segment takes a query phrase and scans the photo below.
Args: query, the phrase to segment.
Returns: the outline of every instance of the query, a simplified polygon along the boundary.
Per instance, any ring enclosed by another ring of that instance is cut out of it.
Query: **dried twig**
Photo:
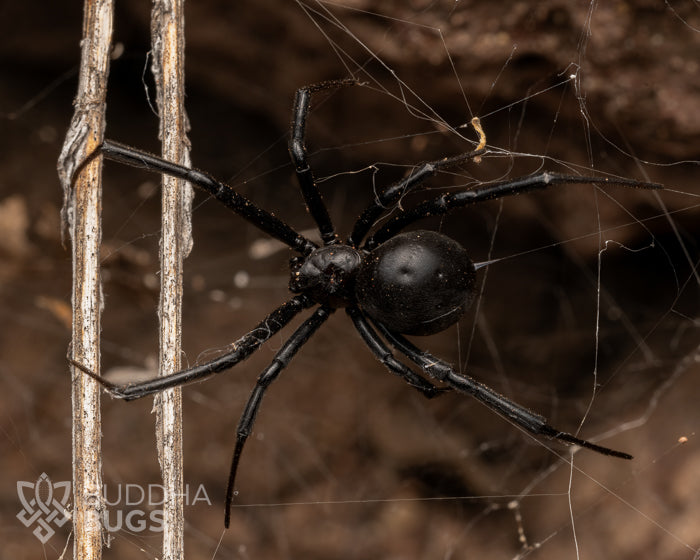
[[[184,106],[184,0],[156,0],[153,5],[151,24],[153,59],[152,69],[155,79],[160,117],[160,136],[162,143],[162,155],[165,159],[189,166],[189,143],[186,137],[188,126]],[[184,181],[167,176],[162,177],[162,228],[160,246],[161,272],[160,313],[160,375],[167,375],[180,369],[181,308],[183,259],[191,248],[191,235],[190,216],[192,188]],[[183,500],[181,390],[177,387],[156,395],[158,453],[164,485],[164,516],[163,559],[183,558],[184,528]]]
[[[72,184],[73,175],[85,159],[102,142],[105,122],[105,101],[112,29],[113,9],[112,0],[85,0],[84,21],[79,83],[74,114],[58,161],[58,170],[64,191],[64,226],[70,233],[73,257],[73,297],[72,359],[95,371],[99,370],[100,355],[99,336],[102,304],[99,261],[101,238],[101,158],[95,158],[82,168]],[[74,557],[79,560],[101,558],[103,505],[101,466],[100,386],[76,368],[72,368],[73,444],[73,495]]]

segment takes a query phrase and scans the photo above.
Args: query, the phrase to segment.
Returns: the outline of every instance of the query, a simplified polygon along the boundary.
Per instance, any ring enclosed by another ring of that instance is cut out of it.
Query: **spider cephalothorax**
[[[265,233],[289,246],[298,255],[291,259],[290,289],[295,295],[266,316],[256,327],[236,341],[227,353],[211,361],[170,375],[121,386],[108,381],[71,359],[71,363],[99,381],[115,397],[131,400],[211,376],[243,361],[305,309],[316,306],[314,312],[289,337],[260,376],[240,418],[227,490],[225,524],[228,528],[236,473],[244,444],[250,434],[265,391],[305,343],[337,308],[343,308],[371,352],[391,371],[429,398],[453,389],[473,396],[506,419],[535,435],[553,438],[612,456],[630,459],[628,454],[603,447],[550,427],[546,419],[500,394],[408,341],[402,334],[424,335],[440,332],[456,322],[474,297],[475,269],[464,248],[445,235],[428,231],[401,232],[404,228],[427,216],[444,214],[458,208],[501,197],[564,184],[612,184],[638,188],[662,188],[658,185],[619,178],[567,175],[546,172],[448,193],[406,209],[398,204],[403,195],[421,186],[426,180],[442,170],[464,164],[486,153],[484,136],[475,151],[418,165],[408,176],[380,191],[356,221],[348,240],[340,242],[307,161],[304,136],[305,122],[313,92],[354,84],[354,79],[317,84],[298,90],[294,103],[290,152],[304,201],[318,228],[323,244],[320,248],[278,218],[249,201],[231,187],[202,172],[171,163],[151,154],[107,140],[93,155],[188,180]],[[396,351],[429,376],[445,384],[437,386],[393,356]],[[390,210],[394,215],[382,225],[376,225]]]
[[[290,261],[290,275],[289,290],[294,293],[303,293],[310,297],[314,302],[326,305],[332,308],[346,307],[356,302],[355,291],[356,276],[362,262],[362,256],[360,252],[348,245],[336,243],[315,249],[306,257],[293,257]]]

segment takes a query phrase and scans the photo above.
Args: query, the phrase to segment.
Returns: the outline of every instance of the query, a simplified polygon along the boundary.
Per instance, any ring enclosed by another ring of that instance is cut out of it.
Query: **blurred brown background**
[[[426,104],[407,94],[411,107],[431,108],[453,127],[480,115],[490,144],[521,155],[489,158],[431,186],[578,166],[665,184],[662,194],[609,189],[614,200],[583,186],[492,203],[420,226],[438,228],[461,241],[477,260],[509,257],[481,274],[483,297],[457,328],[417,343],[544,415],[561,430],[576,431],[591,400],[595,363],[599,388],[580,433],[585,438],[611,432],[602,443],[636,455],[630,464],[584,451],[576,455],[571,494],[567,495],[571,470],[561,459],[468,397],[452,394],[428,402],[377,364],[341,311],[312,339],[268,393],[242,461],[232,529],[222,536],[223,496],[238,416],[255,378],[291,330],[286,330],[239,368],[215,380],[185,389],[185,475],[192,492],[203,483],[210,501],[186,509],[188,558],[514,558],[692,558],[700,542],[698,421],[698,160],[700,156],[700,11],[691,2],[601,2],[594,5],[559,2],[347,2],[335,5],[270,1],[191,2],[187,9],[187,96],[194,164],[225,180],[299,229],[310,228],[287,158],[286,139],[292,97],[298,86],[353,74],[369,84],[327,96],[310,118],[307,137],[318,177],[340,174],[322,185],[338,230],[347,232],[373,190],[407,173],[411,164],[469,150],[471,145],[430,120],[417,118],[399,98],[398,78]],[[59,558],[70,535],[67,525],[43,546],[18,520],[17,481],[34,481],[44,471],[54,481],[71,479],[69,376],[65,356],[69,338],[70,260],[60,241],[61,192],[54,168],[75,95],[82,6],[29,1],[0,5],[0,313],[0,419],[1,423],[0,556],[11,558]],[[239,337],[287,297],[286,250],[253,259],[249,251],[263,236],[199,194],[194,211],[195,249],[186,264],[184,360],[194,364]],[[159,199],[154,177],[107,163],[104,199],[104,267],[103,368],[152,369],[156,350]],[[157,119],[148,106],[149,5],[139,1],[117,3],[107,117],[107,137],[157,152]],[[104,479],[110,488],[158,483],[151,401],[123,403],[104,398]],[[106,558],[158,558],[159,533],[117,529]],[[565,76],[579,73],[579,97]]]

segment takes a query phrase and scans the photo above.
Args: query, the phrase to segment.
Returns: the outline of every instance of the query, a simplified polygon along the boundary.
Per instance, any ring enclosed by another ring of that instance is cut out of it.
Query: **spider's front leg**
[[[277,353],[272,362],[260,375],[241,416],[237,430],[237,439],[232,460],[226,495],[225,516],[225,527],[228,528],[230,524],[230,517],[236,474],[241,455],[246,441],[252,430],[254,422],[266,390],[288,364],[297,352],[328,318],[334,310],[326,307],[322,306],[296,330]]]
[[[186,180],[199,189],[211,195],[219,202],[260,230],[300,253],[306,255],[316,248],[315,244],[298,233],[287,224],[269,212],[257,206],[230,186],[201,171],[170,162],[156,155],[110,140],[106,140],[91,153],[75,170],[72,180],[73,184],[80,173],[90,161],[101,155],[107,159],[133,167]]]
[[[251,331],[233,343],[232,350],[213,360],[163,377],[158,377],[140,382],[123,385],[112,383],[69,357],[67,361],[100,383],[113,397],[128,400],[133,400],[157,393],[169,388],[181,386],[190,383],[203,380],[214,374],[230,369],[251,355],[267,340],[290,322],[299,312],[314,304],[305,296],[301,295],[293,298],[276,309],[271,313]]]
[[[311,97],[318,91],[355,85],[359,83],[354,79],[346,79],[323,82],[298,89],[294,101],[292,113],[292,125],[288,148],[295,170],[300,188],[308,210],[318,227],[322,239],[325,245],[337,243],[337,237],[330,217],[323,201],[308,160],[305,139],[305,132],[306,120],[310,107]]]

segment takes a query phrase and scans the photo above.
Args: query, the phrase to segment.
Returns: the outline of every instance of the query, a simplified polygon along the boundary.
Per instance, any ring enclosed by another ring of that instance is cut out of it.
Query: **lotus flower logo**
[[[67,509],[71,490],[71,483],[67,481],[53,483],[46,473],[42,473],[35,482],[17,481],[17,492],[24,509],[17,514],[18,519],[28,528],[36,524],[33,533],[41,543],[45,543],[56,533],[51,524],[57,527],[63,526],[69,519],[70,515]]]

